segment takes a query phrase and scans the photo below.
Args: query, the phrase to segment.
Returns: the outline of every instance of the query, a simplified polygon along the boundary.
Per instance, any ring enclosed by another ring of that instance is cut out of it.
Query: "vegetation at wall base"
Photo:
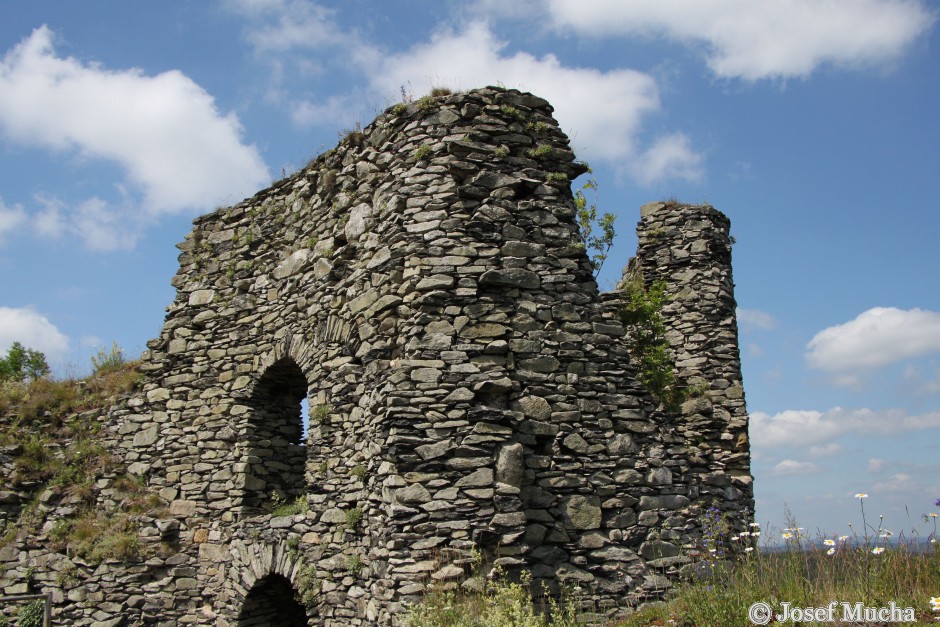
[[[529,581],[525,578],[520,582],[513,582],[497,573],[495,577],[476,581],[481,584],[476,589],[437,587],[432,589],[421,603],[410,608],[406,623],[410,627],[571,627],[586,624],[578,618],[578,611],[572,595],[566,595],[559,601],[548,599],[544,605],[537,604],[530,592]]]
[[[685,547],[688,556],[697,560],[683,570],[687,573],[661,600],[642,603],[634,608],[627,603],[618,610],[629,613],[626,618],[604,622],[580,596],[581,588],[568,589],[556,600],[537,605],[532,599],[528,582],[513,583],[500,576],[471,579],[479,585],[458,587],[432,586],[421,603],[411,608],[407,619],[411,627],[462,627],[499,625],[526,627],[592,625],[619,627],[675,626],[680,627],[749,627],[748,608],[756,602],[768,603],[775,615],[783,612],[782,602],[801,608],[820,608],[836,601],[835,619],[841,617],[841,603],[868,608],[913,608],[919,625],[940,622],[940,548],[935,531],[925,540],[915,534],[889,545],[882,526],[866,535],[821,536],[813,540],[806,537],[795,523],[783,533],[785,547],[757,547],[761,530],[753,524],[749,532],[735,533],[710,510],[702,515],[701,525],[708,528],[699,545]],[[937,522],[936,513],[923,516]]]
[[[41,627],[43,624],[44,610],[45,602],[41,599],[36,599],[24,605],[20,609],[17,615],[16,627]]]
[[[782,612],[781,602],[789,602],[794,608],[827,607],[831,602],[855,604],[876,608],[887,607],[893,602],[899,608],[914,607],[919,624],[933,622],[940,614],[932,611],[928,600],[940,593],[940,552],[936,548],[930,553],[917,552],[910,546],[903,545],[876,555],[863,546],[847,547],[829,556],[826,548],[793,549],[781,552],[754,551],[737,563],[718,565],[710,579],[684,583],[676,587],[665,601],[639,610],[627,620],[616,624],[623,627],[669,624],[684,627],[719,625],[732,627],[752,625],[747,616],[748,608],[755,602],[767,602],[775,614]],[[835,617],[840,616],[841,608],[837,607]]]

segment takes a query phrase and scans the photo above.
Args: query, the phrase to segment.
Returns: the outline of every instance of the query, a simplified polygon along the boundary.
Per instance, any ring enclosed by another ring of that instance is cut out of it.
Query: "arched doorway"
[[[251,409],[248,427],[247,456],[245,462],[245,489],[243,508],[246,514],[258,514],[271,511],[277,504],[291,502],[306,492],[305,476],[306,452],[303,436],[304,430],[301,405],[307,395],[307,382],[302,370],[292,358],[284,357],[270,365],[259,380],[248,403]]]
[[[278,574],[271,574],[257,581],[246,597],[237,622],[238,627],[307,627],[309,623],[305,609],[295,598],[295,592],[288,579]]]

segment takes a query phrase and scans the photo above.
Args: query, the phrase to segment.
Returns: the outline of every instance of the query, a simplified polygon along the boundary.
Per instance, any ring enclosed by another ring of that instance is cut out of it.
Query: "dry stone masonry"
[[[599,293],[578,235],[570,182],[587,168],[576,160],[545,99],[512,90],[487,88],[396,105],[294,174],[239,204],[198,218],[184,242],[164,329],[143,354],[144,390],[107,413],[105,430],[117,455],[165,501],[168,514],[152,523],[152,534],[174,544],[175,554],[143,561],[82,567],[71,587],[41,576],[39,588],[54,590],[58,620],[73,625],[399,625],[408,607],[433,586],[473,586],[494,567],[511,577],[527,571],[538,591],[577,583],[590,611],[609,616],[662,593],[690,559],[687,548],[701,533],[701,515],[710,506],[728,515],[734,529],[745,530],[753,508],[744,398],[740,372],[727,217],[710,207],[659,203],[644,206],[632,276],[665,281],[670,298],[664,312],[680,379],[704,392],[667,412],[639,382],[620,318],[621,292]],[[0,552],[8,592],[29,565],[37,570],[64,557],[19,543]],[[300,408],[305,398],[310,409],[306,435]]]

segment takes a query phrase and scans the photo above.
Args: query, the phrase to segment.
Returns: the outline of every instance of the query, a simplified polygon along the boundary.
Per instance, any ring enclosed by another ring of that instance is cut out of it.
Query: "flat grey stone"
[[[489,285],[522,288],[525,289],[538,289],[541,285],[541,281],[538,275],[533,271],[521,268],[510,268],[502,270],[491,270],[486,272],[481,275],[480,280],[480,285]]]

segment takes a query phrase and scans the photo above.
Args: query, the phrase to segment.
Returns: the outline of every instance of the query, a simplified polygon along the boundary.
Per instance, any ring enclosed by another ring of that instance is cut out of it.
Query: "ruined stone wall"
[[[667,259],[641,235],[639,258],[644,270],[670,277],[694,267],[686,284],[717,272],[717,292],[703,284],[702,297],[677,299],[669,314],[682,377],[701,377],[711,392],[678,415],[666,412],[638,382],[619,317],[619,293],[599,295],[578,236],[570,181],[582,172],[544,99],[511,90],[490,88],[393,107],[297,173],[237,205],[200,217],[182,245],[174,300],[160,337],[149,343],[142,368],[148,377],[142,393],[109,413],[108,422],[122,459],[166,501],[175,556],[89,573],[81,585],[98,586],[113,605],[107,614],[78,598],[58,603],[57,613],[80,625],[118,615],[131,624],[253,625],[291,589],[305,596],[309,624],[394,624],[432,585],[457,586],[498,566],[510,575],[525,570],[551,591],[566,582],[580,584],[588,605],[604,615],[661,593],[689,558],[680,548],[696,538],[702,505],[714,505],[745,525],[750,494],[746,453],[727,440],[747,431],[737,354],[729,256],[721,246],[728,229],[702,227],[725,218],[712,209],[663,210],[654,214],[683,236],[667,248],[689,252]],[[300,439],[300,401],[308,397],[310,430]],[[148,596],[141,600],[122,589],[131,574]],[[297,513],[274,510],[300,499]],[[702,249],[696,238],[716,241]]]
[[[732,517],[739,525],[753,516],[754,508],[746,409],[741,371],[731,259],[732,243],[729,218],[709,205],[688,205],[671,202],[654,202],[641,207],[641,219],[637,226],[638,250],[625,271],[625,278],[639,277],[647,287],[659,279],[665,283],[667,299],[662,312],[680,383],[695,392],[693,397],[682,405],[679,429],[689,449],[691,496],[706,506],[713,505],[723,512],[741,512]]]

